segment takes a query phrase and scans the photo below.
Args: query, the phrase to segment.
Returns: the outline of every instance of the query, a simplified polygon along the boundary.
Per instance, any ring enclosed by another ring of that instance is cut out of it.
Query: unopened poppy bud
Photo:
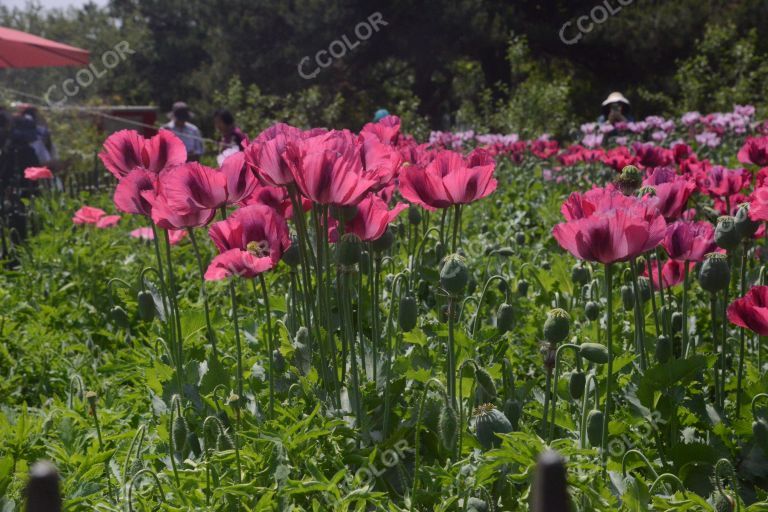
[[[515,240],[518,245],[524,245],[526,242],[526,237],[524,233],[522,232],[518,232],[515,236]]]
[[[752,423],[753,440],[755,445],[763,447],[768,447],[768,423],[765,419],[759,418]]]
[[[735,505],[734,501],[732,497],[718,490],[716,490],[713,497],[714,509],[715,512],[733,512],[735,509]]]
[[[529,285],[528,281],[524,279],[520,279],[517,284],[517,289],[518,295],[523,297],[527,296]]]
[[[656,359],[659,363],[663,364],[667,362],[672,356],[673,347],[670,339],[664,335],[660,335],[657,340],[655,349],[655,353]]]
[[[699,274],[699,282],[703,289],[713,294],[726,289],[730,282],[730,268],[728,264],[727,258],[724,254],[716,253],[711,253],[706,255]]]
[[[589,282],[590,278],[590,273],[588,268],[580,263],[573,266],[571,272],[571,278],[573,282],[580,285],[584,285]]]
[[[440,413],[439,420],[439,432],[441,442],[445,448],[451,451],[455,449],[459,425],[458,415],[453,407],[449,403],[445,403]]]
[[[176,451],[181,451],[187,440],[189,429],[188,423],[183,415],[175,416],[172,426],[172,432],[174,447]]]
[[[274,349],[272,355],[273,353],[273,367],[276,372],[281,373],[285,370],[285,358],[279,349]]]
[[[486,450],[500,445],[501,439],[496,435],[512,432],[513,428],[507,417],[492,404],[486,403],[476,408],[474,412],[473,419],[477,439]]]
[[[538,457],[533,487],[533,495],[532,512],[564,512],[572,509],[567,484],[567,472],[564,458],[553,450],[546,450]]]
[[[592,409],[587,416],[587,437],[590,444],[594,447],[601,446],[602,440],[603,412],[597,409]]]
[[[342,236],[338,246],[338,261],[340,265],[347,266],[352,266],[357,264],[360,260],[361,248],[361,242],[359,237],[353,233],[347,233]]]
[[[96,392],[92,391],[88,391],[85,395],[86,400],[92,410],[95,410],[97,406],[98,396]]]
[[[635,295],[632,287],[624,284],[621,288],[621,296],[623,304],[624,310],[630,310],[634,307],[635,301]]]
[[[457,254],[452,254],[447,256],[443,261],[442,267],[440,271],[440,283],[443,289],[453,296],[458,296],[463,293],[469,280],[469,270],[467,266],[465,258]]]
[[[301,326],[296,332],[295,338],[295,342],[303,344],[307,344],[309,337],[309,332],[307,327]]]
[[[570,328],[570,316],[566,311],[560,308],[555,308],[549,312],[543,328],[544,337],[548,342],[556,344],[561,342],[568,336]]]
[[[475,370],[475,378],[478,384],[494,399],[497,395],[497,390],[493,379],[488,371],[483,368],[478,366]]]
[[[408,209],[408,215],[407,213],[408,222],[413,225],[417,225],[421,223],[422,217],[421,213],[420,208],[415,205],[410,205]]]
[[[651,288],[649,278],[641,276],[638,279],[638,289],[640,297],[641,302],[647,302],[651,297]]]
[[[586,381],[586,377],[584,372],[576,370],[572,372],[569,378],[569,392],[572,399],[576,400],[582,397],[585,387]]]
[[[299,243],[297,238],[292,237],[291,241],[291,245],[286,249],[282,256],[282,260],[291,267],[295,267],[299,265],[301,260],[299,250]]]
[[[155,305],[152,293],[146,290],[142,290],[137,294],[138,312],[139,318],[145,322],[149,322],[153,320],[155,315]]]
[[[580,356],[591,362],[598,364],[605,364],[608,362],[609,358],[608,350],[606,346],[598,343],[587,342],[580,345],[579,350]]]
[[[499,307],[497,311],[496,318],[496,324],[498,329],[500,333],[505,333],[511,330],[514,322],[514,313],[513,309],[511,305],[506,303],[502,303]]]
[[[394,241],[394,235],[389,227],[387,227],[382,235],[377,239],[371,242],[371,247],[374,251],[379,252],[383,252],[389,249],[393,245]]]
[[[129,327],[130,323],[128,315],[124,308],[120,306],[116,305],[111,308],[110,313],[112,320],[117,326],[125,328]]]
[[[503,410],[504,414],[510,422],[512,426],[513,430],[517,430],[519,422],[522,412],[522,407],[519,401],[514,398],[508,398],[504,403]]]
[[[59,489],[59,476],[55,466],[51,463],[47,461],[41,461],[34,464],[31,468],[29,474],[29,480],[26,487],[26,495],[27,499],[26,510],[32,512],[60,512],[62,509],[62,502]]]
[[[445,255],[446,251],[445,246],[442,242],[437,242],[435,245],[434,252],[435,256],[439,259],[442,259]]]
[[[599,317],[600,309],[598,304],[594,301],[590,301],[585,304],[585,315],[589,321],[595,321]]]
[[[736,219],[731,216],[722,216],[718,218],[715,230],[714,241],[718,247],[728,250],[732,250],[738,247],[742,238],[736,227]]]
[[[401,329],[405,332],[410,332],[417,324],[418,311],[417,302],[413,296],[408,295],[401,298],[400,301],[398,311],[398,321]]]
[[[735,228],[742,238],[747,239],[751,238],[757,231],[761,223],[752,220],[749,216],[750,203],[742,203],[738,208],[734,217],[735,219]]]
[[[620,175],[615,180],[616,185],[624,195],[633,195],[642,185],[643,176],[640,170],[636,167],[632,165],[628,165],[623,168]]]
[[[683,317],[681,312],[675,311],[671,316],[671,325],[673,333],[678,333],[682,331],[683,325]]]
[[[483,500],[475,497],[468,497],[466,504],[466,508],[467,512],[488,512],[489,508],[487,503]]]

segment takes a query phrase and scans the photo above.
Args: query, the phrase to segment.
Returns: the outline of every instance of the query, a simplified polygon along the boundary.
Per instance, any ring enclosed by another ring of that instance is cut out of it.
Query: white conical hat
[[[602,106],[605,106],[614,103],[620,102],[628,105],[631,103],[624,97],[625,96],[621,93],[617,91],[613,92],[603,101]]]

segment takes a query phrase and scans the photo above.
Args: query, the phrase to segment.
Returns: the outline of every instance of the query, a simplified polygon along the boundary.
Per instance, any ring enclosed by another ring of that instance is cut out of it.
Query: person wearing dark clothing
[[[234,117],[228,109],[217,109],[214,114],[214,123],[216,130],[220,133],[219,144],[219,154],[230,148],[242,149],[241,145],[243,140],[247,139],[246,135],[240,128],[236,126]]]

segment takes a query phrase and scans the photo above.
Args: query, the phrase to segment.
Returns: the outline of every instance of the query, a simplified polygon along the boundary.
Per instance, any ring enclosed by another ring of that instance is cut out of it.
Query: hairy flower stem
[[[449,295],[447,313],[448,311],[448,344],[447,348],[448,384],[448,391],[452,406],[456,409],[456,364],[455,359],[454,314],[455,298]]]
[[[648,362],[645,346],[644,325],[643,303],[638,283],[638,274],[636,260],[633,258],[630,263],[631,270],[633,291],[635,296],[634,306],[635,328],[635,332],[636,352],[640,359],[640,369],[641,373],[645,373]]]
[[[653,316],[654,320],[655,332],[657,338],[662,332],[660,329],[660,325],[658,315],[655,292],[653,284],[651,259],[648,253],[647,266],[647,271],[649,278],[649,285],[651,288],[651,295],[650,293],[652,308]],[[659,287],[661,290],[661,283],[659,283]]]
[[[611,392],[613,376],[613,353],[612,338],[613,316],[612,285],[612,264],[606,264],[605,269],[605,277],[607,301],[607,348],[608,352],[607,371],[605,399],[605,408],[603,421],[601,445],[601,453],[604,461],[607,460],[608,453],[607,451],[608,425],[612,402]]]
[[[454,205],[453,226],[453,230],[451,250],[452,254],[456,252],[457,248],[458,235],[461,222],[461,204]]]
[[[688,300],[690,284],[689,275],[689,264],[688,260],[684,260],[684,270],[682,306],[682,335],[681,358],[687,358],[688,342],[688,314],[689,300]]]
[[[274,418],[274,341],[271,324],[271,311],[269,297],[266,280],[263,274],[259,274],[259,276],[266,313],[266,321],[268,348],[268,355],[269,365],[268,369],[269,389],[269,415],[270,419]]]
[[[204,313],[207,327],[208,339],[211,344],[213,354],[215,358],[218,358],[217,342],[215,333],[211,323],[210,314],[209,298],[208,297],[205,278],[205,268],[203,264],[202,258],[193,228],[189,228],[188,231],[199,269],[201,285],[201,291],[204,303]]]
[[[231,279],[229,283],[233,322],[235,332],[236,350],[236,361],[237,369],[236,382],[238,395],[242,400],[243,396],[243,378],[242,355],[242,351],[240,334],[238,316],[238,308],[236,294],[236,288],[234,279]]]
[[[357,352],[355,346],[355,337],[353,325],[351,298],[352,288],[350,285],[350,272],[342,271],[340,277],[341,291],[340,296],[342,304],[342,319],[344,326],[344,332],[348,346],[350,351],[352,386],[354,401],[354,408],[357,419],[358,426],[362,429],[364,420],[362,409],[362,394],[360,389],[359,376],[359,371],[357,361]]]
[[[713,349],[717,351],[718,342],[717,337],[718,330],[717,327],[717,298],[716,294],[711,294],[710,305],[712,340]],[[719,382],[719,373],[718,368],[719,364],[716,364],[713,370],[715,393],[715,403],[719,405],[721,392]]]
[[[171,256],[171,245],[168,230],[164,230],[166,253],[166,257],[168,265],[169,287],[169,301],[174,312],[173,317],[175,318],[176,332],[176,338],[175,342],[176,352],[176,370],[179,389],[178,390],[179,394],[183,395],[183,336],[181,327],[180,314],[177,296],[177,291]]]
[[[738,330],[740,335],[739,342],[739,363],[737,373],[736,406],[736,417],[738,420],[741,416],[742,394],[742,383],[745,364],[745,330],[743,327]],[[748,243],[746,240],[743,244],[740,271],[740,295],[744,296],[746,292],[746,271],[748,247]]]

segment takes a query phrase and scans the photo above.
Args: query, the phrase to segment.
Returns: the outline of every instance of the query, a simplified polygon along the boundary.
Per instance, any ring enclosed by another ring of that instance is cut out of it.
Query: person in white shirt
[[[182,140],[187,150],[187,155],[188,161],[198,161],[201,157],[204,151],[202,135],[198,127],[188,121],[192,116],[188,106],[185,102],[179,101],[174,103],[170,115],[171,121],[163,126],[163,128],[170,130]]]

